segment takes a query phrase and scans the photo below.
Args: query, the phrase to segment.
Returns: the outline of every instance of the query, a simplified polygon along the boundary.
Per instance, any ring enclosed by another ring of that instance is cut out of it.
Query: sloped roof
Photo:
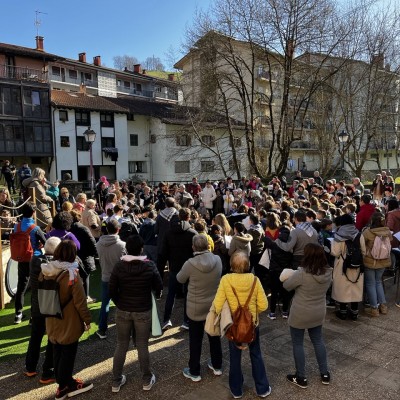
[[[69,92],[58,90],[51,90],[51,105],[57,108],[66,108],[81,109],[97,111],[104,111],[120,113],[128,113],[130,112],[128,108],[117,104],[109,100],[113,99],[99,96],[89,95],[82,93]]]
[[[48,61],[63,60],[64,58],[54,54],[48,53],[44,51],[38,50],[31,48],[20,46],[4,43],[0,43],[0,53],[10,54],[24,56],[32,58],[48,60]]]

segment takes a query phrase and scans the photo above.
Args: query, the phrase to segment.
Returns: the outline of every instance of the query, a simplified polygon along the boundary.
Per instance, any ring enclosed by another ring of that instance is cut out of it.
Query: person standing
[[[93,389],[93,383],[82,382],[82,380],[73,378],[73,373],[74,365],[78,349],[78,341],[84,331],[90,330],[91,316],[87,304],[83,284],[78,272],[78,264],[76,260],[77,254],[77,249],[75,243],[70,240],[64,240],[55,249],[52,261],[41,265],[42,273],[38,279],[58,279],[60,304],[64,304],[63,311],[63,318],[49,317],[46,318],[46,329],[49,339],[53,343],[54,361],[54,369],[56,380],[58,387],[55,399],[58,400],[65,399],[87,391]]]
[[[120,239],[118,235],[120,229],[120,225],[117,220],[114,219],[109,221],[106,226],[108,234],[101,236],[96,245],[97,253],[98,253],[101,270],[101,307],[99,317],[99,328],[96,334],[101,339],[105,339],[107,336],[109,306],[110,304],[109,283],[110,277],[115,265],[117,264],[122,256],[126,254],[126,243]]]
[[[360,231],[368,224],[372,215],[375,211],[375,207],[371,202],[372,200],[371,195],[367,194],[360,197],[360,209],[356,216],[356,218],[355,227]]]
[[[137,347],[140,367],[142,375],[143,390],[149,391],[157,380],[150,367],[150,359],[148,346],[152,323],[152,299],[151,294],[152,290],[156,292],[162,290],[162,281],[155,264],[142,255],[143,251],[143,241],[139,235],[130,235],[126,242],[126,250],[128,254],[122,257],[112,270],[109,283],[109,295],[117,307],[116,314],[117,344],[113,360],[113,375],[112,392],[119,392],[121,387],[126,383],[126,376],[122,374],[131,334]]]
[[[268,305],[267,298],[259,280],[250,271],[250,266],[249,259],[246,253],[242,252],[235,252],[231,257],[230,264],[232,273],[223,276],[221,280],[213,303],[217,314],[221,313],[225,300],[228,304],[232,314],[238,309],[238,301],[233,291],[234,287],[241,305],[244,305],[250,294],[255,280],[256,284],[249,303],[249,307],[255,326],[255,339],[249,345],[250,358],[252,367],[252,373],[256,388],[257,396],[264,398],[271,394],[271,389],[267,375],[261,351],[259,333],[259,314],[267,309]],[[232,396],[236,399],[243,397],[243,385],[244,379],[242,371],[241,360],[243,348],[237,346],[233,341],[229,341],[230,366],[229,375],[229,385]]]
[[[209,213],[210,220],[212,220],[214,214],[213,213],[213,202],[216,198],[217,196],[214,188],[210,180],[207,180],[205,186],[200,194],[205,207]]]
[[[324,249],[318,244],[308,243],[304,249],[304,256],[300,267],[296,271],[290,270],[284,270],[281,275],[281,280],[283,280],[283,287],[288,291],[295,291],[290,311],[288,322],[292,339],[293,351],[296,369],[296,373],[287,375],[287,380],[292,383],[302,388],[307,388],[307,381],[305,369],[304,336],[306,328],[313,345],[318,364],[322,382],[324,384],[330,384],[330,374],[328,369],[326,349],[322,334],[322,325],[324,321],[326,312],[326,293],[332,281],[332,271],[329,267],[326,259]],[[289,276],[285,280],[285,275]]]
[[[183,284],[188,282],[187,305],[187,313],[189,321],[189,350],[190,354],[188,366],[183,369],[183,375],[192,381],[197,382],[201,380],[200,371],[200,362],[205,322],[208,313],[216,293],[222,273],[222,265],[220,257],[213,254],[208,250],[208,242],[206,237],[202,235],[196,235],[192,237],[194,257],[186,261],[176,277],[177,281]],[[220,337],[207,335],[209,340],[211,359],[208,363],[208,366],[216,376],[222,375],[222,353]]]
[[[82,218],[80,222],[88,228],[95,239],[98,240],[101,234],[101,222],[100,218],[95,210],[96,206],[96,200],[92,199],[86,200],[85,208],[82,213]]]
[[[16,193],[15,186],[15,181],[16,169],[14,165],[10,164],[10,160],[5,160],[2,167],[1,172],[4,177],[8,187],[9,192],[14,194]]]
[[[25,162],[17,171],[17,174],[19,178],[20,182],[20,186],[22,189],[22,184],[23,180],[24,180],[31,177],[32,176],[32,172],[30,166],[29,168],[28,163]]]
[[[22,220],[14,228],[14,233],[18,230],[25,232],[29,230],[30,240],[33,251],[33,256],[38,256],[42,255],[41,246],[42,248],[46,241],[45,235],[39,227],[35,225],[34,216],[37,207],[32,202],[28,202],[21,208],[22,214]],[[21,324],[23,317],[24,296],[28,286],[29,280],[30,269],[29,265],[30,261],[25,262],[18,262],[18,277],[17,290],[15,296],[15,315],[14,324]]]

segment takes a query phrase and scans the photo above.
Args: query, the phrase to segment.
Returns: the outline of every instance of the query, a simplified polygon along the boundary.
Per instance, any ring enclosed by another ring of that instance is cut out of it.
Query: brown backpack
[[[252,314],[248,306],[256,285],[257,277],[254,277],[253,284],[249,295],[244,305],[241,305],[235,289],[232,285],[231,287],[233,292],[237,299],[238,303],[238,307],[232,316],[233,323],[226,333],[228,340],[232,341],[238,344],[247,344],[252,342],[255,338],[255,325]]]

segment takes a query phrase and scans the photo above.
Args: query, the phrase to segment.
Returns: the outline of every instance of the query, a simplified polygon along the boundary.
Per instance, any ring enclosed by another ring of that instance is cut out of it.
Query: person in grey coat
[[[126,243],[120,239],[118,234],[121,227],[119,223],[116,219],[111,219],[106,226],[108,235],[102,235],[96,245],[100,263],[101,271],[101,290],[102,302],[99,317],[99,328],[96,334],[100,339],[104,339],[108,336],[106,334],[110,300],[109,289],[109,283],[110,277],[115,265],[119,262],[121,257],[127,253],[125,249]]]
[[[192,238],[194,257],[186,261],[177,276],[177,281],[183,284],[189,281],[188,285],[187,304],[187,315],[189,319],[189,345],[190,355],[188,367],[183,369],[183,375],[194,382],[201,381],[200,370],[200,361],[205,322],[208,313],[217,291],[222,272],[222,263],[220,257],[208,251],[208,242],[206,237],[202,235],[197,235]],[[208,335],[211,357],[208,367],[218,376],[222,374],[222,353],[220,337]]]
[[[303,258],[305,246],[309,243],[318,244],[318,232],[312,227],[310,223],[306,222],[306,214],[302,211],[297,211],[294,216],[295,228],[291,232],[287,242],[283,242],[278,239],[274,241],[267,237],[264,240],[267,246],[266,247],[272,248],[273,246],[277,246],[284,251],[293,253],[292,268],[295,269],[301,264]]]
[[[307,381],[305,372],[304,335],[306,328],[314,348],[321,376],[321,380],[323,384],[329,384],[330,380],[330,374],[328,370],[326,350],[322,334],[322,325],[324,321],[326,312],[326,293],[332,281],[332,270],[328,265],[323,247],[318,244],[309,243],[304,248],[304,256],[300,267],[295,271],[286,269],[283,271],[280,278],[283,283],[284,288],[289,291],[294,290],[295,292],[292,302],[288,321],[291,333],[296,371],[294,375],[287,375],[287,379],[292,383],[302,388],[307,388]]]

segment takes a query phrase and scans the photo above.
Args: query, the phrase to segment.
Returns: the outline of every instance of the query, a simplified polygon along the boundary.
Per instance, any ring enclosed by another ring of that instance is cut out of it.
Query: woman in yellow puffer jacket
[[[267,377],[264,363],[261,352],[259,336],[258,320],[259,322],[258,314],[266,310],[268,306],[268,302],[266,296],[259,279],[249,272],[250,266],[249,259],[246,253],[240,251],[235,253],[231,256],[230,263],[232,273],[222,277],[214,301],[215,310],[218,315],[221,311],[226,300],[232,313],[234,313],[238,307],[238,302],[232,288],[234,287],[241,305],[244,305],[251,291],[255,278],[256,284],[252,296],[249,302],[249,309],[252,314],[256,327],[255,332],[255,339],[249,346],[253,377],[255,383],[257,395],[261,397],[267,397],[271,392],[271,388]],[[230,359],[229,384],[233,398],[241,398],[243,394],[243,376],[241,366],[241,355],[242,349],[237,346],[234,342],[229,341]]]

